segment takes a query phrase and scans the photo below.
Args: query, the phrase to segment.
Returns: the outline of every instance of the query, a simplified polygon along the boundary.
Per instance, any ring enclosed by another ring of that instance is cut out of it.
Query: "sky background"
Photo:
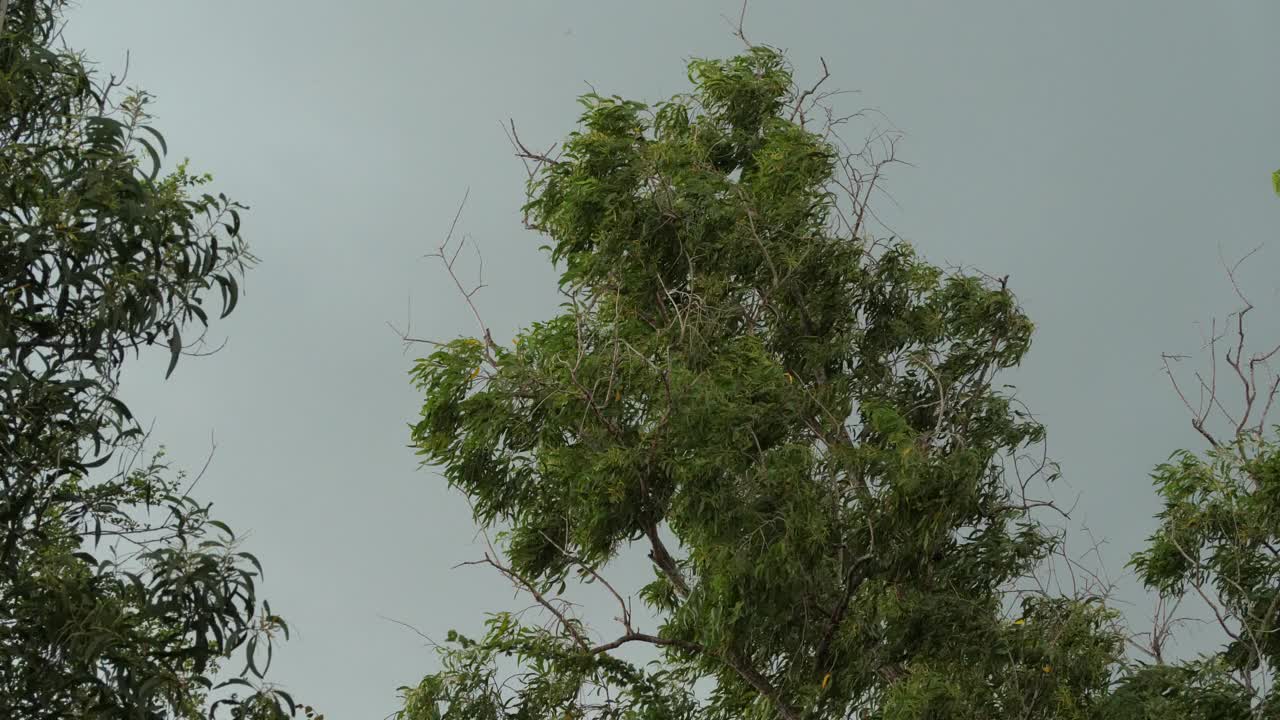
[[[332,718],[381,718],[398,708],[395,687],[415,683],[436,664],[419,636],[383,616],[413,624],[434,637],[478,628],[484,612],[525,606],[486,568],[449,568],[480,553],[466,504],[432,471],[418,468],[406,430],[422,401],[406,376],[413,359],[386,324],[412,322],[413,334],[442,340],[476,332],[474,321],[440,265],[421,257],[439,245],[467,188],[471,197],[459,223],[483,253],[486,288],[476,302],[498,340],[556,311],[555,272],[519,220],[525,172],[510,150],[500,124],[513,117],[526,143],[544,147],[571,131],[588,87],[651,102],[688,89],[684,66],[691,57],[724,57],[742,48],[725,17],[737,18],[739,1],[568,2],[132,0],[84,3],[70,14],[67,40],[111,72],[131,51],[130,80],[158,96],[154,109],[174,157],[215,174],[218,189],[250,205],[244,231],[262,262],[248,277],[241,306],[210,335],[229,342],[216,356],[184,360],[166,383],[162,350],[129,369],[124,396],[179,465],[198,471],[216,438],[214,461],[197,489],[267,565],[264,592],[300,633],[277,657],[275,679]],[[1155,500],[1147,474],[1176,447],[1202,447],[1161,370],[1161,351],[1198,352],[1203,322],[1237,308],[1219,261],[1264,245],[1240,277],[1258,307],[1252,328],[1259,343],[1280,338],[1279,201],[1270,191],[1269,173],[1280,165],[1280,2],[791,2],[754,0],[745,25],[751,40],[787,49],[803,85],[817,77],[821,55],[833,73],[829,87],[859,91],[837,100],[841,109],[877,108],[905,135],[888,190],[875,209],[930,260],[1004,274],[1040,329],[1024,367],[1007,378],[1050,429],[1049,450],[1065,472],[1056,496],[1078,506],[1072,522],[1106,541],[1100,553],[1114,577],[1154,527]]]

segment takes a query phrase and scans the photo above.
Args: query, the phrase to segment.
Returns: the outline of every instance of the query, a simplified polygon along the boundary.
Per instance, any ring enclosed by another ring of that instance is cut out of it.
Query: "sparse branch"
[[[543,538],[556,547],[565,558],[578,565],[582,571],[601,583],[610,592],[620,605],[622,615],[618,618],[629,635],[634,633],[631,622],[631,611],[628,603],[612,584],[607,581],[597,570],[578,556],[570,552],[545,533],[542,533]]]
[[[636,632],[630,632],[610,642],[595,646],[589,652],[593,655],[604,653],[632,642],[641,642],[661,647],[674,647],[701,654],[708,654],[707,647],[695,642],[662,638],[648,634]]]
[[[496,369],[498,364],[494,354],[496,344],[473,299],[480,290],[486,287],[481,276],[476,285],[468,290],[463,284],[454,268],[459,253],[465,241],[465,237],[450,251],[456,227],[469,196],[469,187],[457,210],[444,240],[437,248],[435,252],[425,255],[426,258],[439,258],[447,271],[455,286],[463,298],[482,332],[485,357],[490,366]],[[481,256],[481,273],[483,268]]]
[[[619,647],[630,642],[642,642],[661,647],[674,647],[688,651],[719,658],[751,687],[772,703],[784,720],[800,720],[800,713],[782,698],[781,694],[765,676],[751,667],[734,653],[718,653],[696,642],[668,639],[646,634],[631,632],[612,641],[595,647],[588,650],[589,654],[600,654]]]
[[[1231,640],[1246,644],[1256,660],[1261,661],[1264,656],[1254,630],[1245,618],[1240,618],[1214,600],[1203,587],[1204,583],[1196,577],[1187,582],[1211,611],[1220,628]],[[1199,559],[1188,553],[1174,537],[1167,535],[1166,539],[1170,542],[1187,563],[1194,567],[1200,567]],[[1247,670],[1243,670],[1238,681],[1247,692],[1254,694],[1252,674]],[[1229,624],[1232,619],[1239,623],[1241,632],[1233,631]],[[1233,582],[1230,578],[1222,577],[1223,580],[1229,583]]]
[[[1246,316],[1256,308],[1243,291],[1236,274],[1241,265],[1261,249],[1256,247],[1229,265],[1219,253],[1220,261],[1234,294],[1241,303],[1241,307],[1231,314],[1230,330],[1218,332],[1216,318],[1212,323],[1208,338],[1203,346],[1208,349],[1210,366],[1207,380],[1200,372],[1195,373],[1200,395],[1199,407],[1194,407],[1173,372],[1171,363],[1186,359],[1186,355],[1162,353],[1163,368],[1180,400],[1191,415],[1191,426],[1214,448],[1222,447],[1228,440],[1208,428],[1210,415],[1215,408],[1231,427],[1227,433],[1233,439],[1239,439],[1246,435],[1264,436],[1268,416],[1280,391],[1280,376],[1269,362],[1280,353],[1280,344],[1267,350],[1249,354],[1247,348]],[[1218,344],[1229,332],[1231,336],[1223,357],[1240,389],[1241,401],[1236,413],[1226,408],[1217,382]]]
[[[1218,447],[1220,443],[1213,433],[1208,430],[1205,424],[1207,413],[1203,403],[1200,409],[1193,408],[1172,370],[1170,362],[1185,359],[1186,356],[1163,353],[1162,358],[1164,372],[1168,377],[1176,393],[1192,416],[1191,426],[1206,439],[1212,447]],[[1204,380],[1200,380],[1201,386],[1205,386]]]
[[[519,587],[526,591],[543,607],[553,614],[580,649],[586,652],[591,652],[590,646],[581,632],[576,626],[562,611],[557,608],[530,582],[526,580],[513,570],[497,561],[493,556],[486,552],[482,560],[462,562],[460,566],[487,564],[496,569]]]
[[[544,166],[552,166],[561,164],[558,156],[553,157],[551,154],[556,146],[555,142],[545,151],[540,152],[532,150],[526,146],[519,136],[513,119],[509,118],[507,124],[502,125],[503,129],[515,151],[515,155],[524,161],[528,178],[533,179]],[[529,161],[535,163],[530,166]]]
[[[794,122],[798,116],[803,127],[805,121],[804,112],[804,105],[805,101],[815,94],[820,87],[831,75],[824,58],[819,57],[823,73],[815,83],[808,89],[800,93],[795,102],[792,113],[789,120]]]
[[[412,302],[410,298],[407,302],[406,315],[406,320],[404,330],[399,329],[389,321],[385,321],[386,326],[400,339],[406,352],[412,344],[426,344],[435,347],[442,347],[446,344],[433,340],[412,336]]]
[[[799,720],[800,714],[782,698],[780,693],[766,677],[751,667],[733,652],[717,653],[696,642],[662,638],[628,629],[627,633],[613,641],[592,647],[575,624],[531,583],[523,578],[511,568],[500,563],[487,551],[482,560],[463,562],[460,566],[485,564],[495,568],[515,584],[530,594],[538,604],[550,612],[582,651],[593,655],[603,653],[631,642],[643,642],[657,646],[678,648],[719,657],[746,682],[763,696],[772,702],[785,720]],[[677,570],[672,581],[683,589],[683,594],[687,596],[688,590]],[[652,539],[656,547],[666,552],[655,533]]]
[[[755,46],[748,40],[745,34],[745,21],[747,10],[749,0],[743,0],[738,17],[735,22],[726,16],[722,16],[731,26],[734,37],[736,37],[749,49]]]
[[[1165,648],[1176,626],[1192,621],[1192,618],[1176,616],[1176,612],[1182,601],[1182,597],[1175,598],[1171,601],[1163,595],[1157,598],[1152,618],[1152,630],[1127,636],[1125,640],[1132,647],[1147,656],[1157,664],[1165,664]],[[1145,643],[1138,642],[1138,638],[1147,638]]]
[[[423,639],[432,647],[437,647],[440,645],[428,635],[420,629],[407,622],[379,614],[379,618],[406,628],[410,630]]]

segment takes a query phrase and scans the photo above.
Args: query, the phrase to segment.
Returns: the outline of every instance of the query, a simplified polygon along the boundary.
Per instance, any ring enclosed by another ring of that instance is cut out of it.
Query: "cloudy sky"
[[[555,272],[518,220],[524,174],[500,128],[511,117],[529,144],[548,145],[571,130],[588,83],[603,93],[653,101],[686,89],[685,60],[729,55],[741,48],[724,16],[737,17],[738,0],[620,2],[549,0],[543,2],[132,0],[84,3],[71,14],[67,39],[109,70],[119,70],[129,49],[131,81],[157,95],[158,122],[174,154],[216,174],[219,189],[250,205],[245,231],[263,263],[251,273],[241,307],[213,332],[229,344],[214,357],[186,360],[167,383],[159,353],[129,372],[126,397],[180,464],[198,470],[215,438],[218,450],[199,490],[233,526],[250,532],[249,546],[267,564],[266,592],[301,633],[278,659],[278,680],[333,718],[380,718],[397,708],[395,689],[434,669],[433,657],[417,634],[382,617],[408,622],[434,636],[477,627],[485,611],[519,607],[505,582],[480,568],[449,569],[480,552],[465,504],[407,449],[407,428],[420,402],[406,375],[412,359],[385,324],[412,321],[415,335],[446,339],[475,332],[474,321],[439,265],[420,257],[439,244],[467,188],[471,197],[459,224],[483,253],[486,284],[477,305],[499,339],[556,311]],[[1079,502],[1074,520],[1107,541],[1101,553],[1114,576],[1153,527],[1154,500],[1147,473],[1176,446],[1200,447],[1161,369],[1161,351],[1197,352],[1203,322],[1237,308],[1219,263],[1264,243],[1241,277],[1259,308],[1253,329],[1259,342],[1280,337],[1279,200],[1270,193],[1268,176],[1280,163],[1280,4],[1273,2],[791,2],[754,0],[746,19],[751,40],[788,49],[802,79],[813,79],[824,56],[847,109],[876,108],[905,134],[888,198],[877,207],[889,225],[932,260],[1005,274],[1040,328],[1030,359],[1010,380],[1050,429],[1050,452],[1064,467],[1058,497]]]

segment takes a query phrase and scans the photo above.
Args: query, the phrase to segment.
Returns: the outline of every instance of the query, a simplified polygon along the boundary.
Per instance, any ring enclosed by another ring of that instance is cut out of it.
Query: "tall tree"
[[[160,173],[165,141],[149,124],[146,93],[122,93],[119,78],[96,79],[82,56],[60,47],[64,0],[15,0],[7,5],[0,45],[0,417],[0,717],[19,719],[196,717],[227,710],[235,717],[279,715],[293,704],[284,693],[255,685],[270,661],[272,639],[288,628],[255,594],[259,562],[243,550],[229,528],[186,492],[183,474],[171,472],[162,457],[141,454],[142,431],[118,393],[120,371],[129,353],[159,344],[168,354],[171,374],[196,323],[207,325],[210,290],[221,293],[224,316],[236,306],[239,277],[251,258],[240,235],[239,204],[204,191],[210,177],[189,172],[185,162],[169,175]],[[243,672],[230,667],[226,690],[213,690],[214,673],[239,654],[247,663]],[[112,457],[126,461],[112,474],[107,463]]]
[[[818,88],[799,89],[779,52],[753,46],[738,58],[689,64],[693,91],[652,107],[617,97],[586,95],[580,125],[556,158],[518,146],[532,167],[527,224],[547,236],[566,300],[562,314],[528,328],[506,347],[483,335],[447,342],[415,365],[414,380],[427,398],[411,435],[422,456],[471,500],[479,524],[502,529],[484,561],[508,577],[547,612],[550,624],[533,624],[510,612],[491,616],[478,640],[451,632],[440,670],[406,691],[402,718],[910,718],[1089,718],[1105,697],[1122,645],[1111,611],[1082,599],[1028,595],[1011,615],[1005,592],[1056,547],[1057,537],[1039,523],[1007,465],[1044,432],[998,380],[1027,353],[1033,328],[1002,279],[939,270],[901,241],[871,236],[867,203],[887,157],[853,153],[824,127],[809,128]],[[605,579],[611,562],[632,542],[645,545],[655,576],[639,593],[658,625],[646,632],[623,593]],[[603,584],[619,602],[618,629],[590,629],[566,604],[567,583],[575,578]],[[661,661],[641,666],[616,654],[629,645],[650,645]],[[502,676],[513,662],[516,683]]]

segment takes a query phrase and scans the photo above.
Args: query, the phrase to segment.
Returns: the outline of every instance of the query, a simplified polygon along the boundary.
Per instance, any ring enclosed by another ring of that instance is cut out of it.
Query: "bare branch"
[[[486,552],[482,560],[463,562],[460,566],[483,564],[492,566],[519,587],[524,588],[543,607],[553,614],[579,647],[582,651],[591,652],[590,646],[581,632],[576,626],[562,611],[558,609],[531,583],[519,575],[512,569],[499,563],[493,556]]]
[[[1233,440],[1241,440],[1246,434],[1261,437],[1265,434],[1267,418],[1280,391],[1280,377],[1269,362],[1280,353],[1280,344],[1267,350],[1249,354],[1247,348],[1246,317],[1255,307],[1241,288],[1237,275],[1240,266],[1258,252],[1261,247],[1255,247],[1233,263],[1227,263],[1219,248],[1219,259],[1233,292],[1243,306],[1229,315],[1229,330],[1218,332],[1216,319],[1212,320],[1209,335],[1201,349],[1208,349],[1210,368],[1207,380],[1200,372],[1194,374],[1200,394],[1199,407],[1194,407],[1172,371],[1171,363],[1183,360],[1187,356],[1167,353],[1162,354],[1163,368],[1179,398],[1191,415],[1191,426],[1215,448],[1222,447],[1228,439],[1208,429],[1210,414],[1216,409],[1229,424],[1230,430],[1225,433]],[[1218,344],[1228,333],[1232,336],[1222,356],[1240,388],[1241,398],[1238,415],[1227,408],[1219,391],[1217,379]]]
[[[631,611],[627,602],[619,592],[593,567],[578,556],[570,552],[545,533],[542,533],[543,538],[557,548],[563,556],[576,564],[586,573],[603,584],[618,602],[621,608],[622,616],[619,618],[628,634],[633,634],[633,629],[631,623]]]
[[[561,164],[557,156],[553,157],[549,154],[557,147],[554,142],[546,151],[537,152],[528,148],[520,138],[514,124],[514,120],[509,118],[507,125],[503,125],[504,132],[516,151],[515,155],[523,160],[535,161],[535,165],[531,168],[526,162],[526,169],[530,178],[534,177],[543,166],[552,166]]]
[[[440,645],[424,632],[418,628],[406,622],[399,620],[381,614],[377,614],[379,618],[402,626],[412,631],[420,637],[427,641],[430,646],[434,648]]]
[[[805,124],[804,111],[804,103],[808,98],[816,93],[818,89],[831,75],[824,58],[820,58],[820,62],[822,67],[823,73],[815,83],[808,89],[800,93],[796,101],[791,115],[789,120],[794,122],[799,115],[801,127]]]
[[[689,651],[704,654],[710,654],[706,647],[696,642],[661,638],[657,636],[635,632],[630,632],[610,642],[591,648],[590,654],[594,655],[604,653],[631,642],[642,642],[662,647],[675,647]]]
[[[755,46],[746,38],[744,27],[745,23],[745,17],[747,12],[748,0],[743,0],[738,18],[735,22],[726,16],[722,16],[726,22],[730,24],[733,29],[733,35],[741,40],[745,46],[749,49]]]
[[[485,358],[491,367],[497,368],[498,364],[493,352],[496,348],[490,331],[473,300],[474,295],[486,286],[481,281],[469,290],[465,288],[454,268],[457,256],[465,242],[465,237],[450,254],[449,246],[453,239],[457,224],[469,196],[468,188],[451,224],[444,240],[437,248],[436,252],[423,256],[429,258],[439,258],[468,306],[482,333]]]

